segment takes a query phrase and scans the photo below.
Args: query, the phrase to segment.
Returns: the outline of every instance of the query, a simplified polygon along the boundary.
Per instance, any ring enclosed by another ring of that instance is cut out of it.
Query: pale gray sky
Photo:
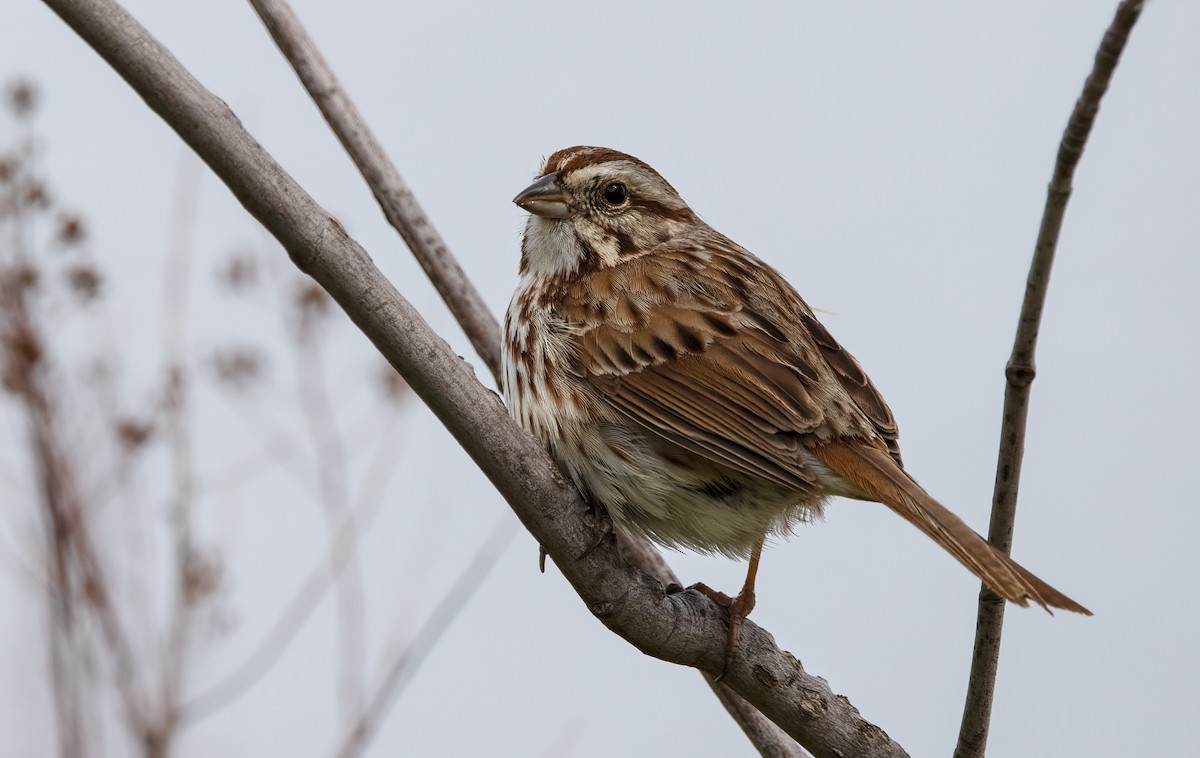
[[[655,4],[305,2],[295,8],[494,311],[501,314],[514,284],[522,214],[510,201],[550,152],[570,144],[603,144],[635,154],[660,170],[707,221],[783,271],[870,373],[898,416],[907,466],[933,494],[982,531],[986,529],[1006,360],[1057,142],[1115,2]],[[1200,6],[1185,0],[1156,0],[1135,31],[1077,175],[1041,337],[1014,554],[1023,564],[1096,612],[1093,618],[1009,609],[989,755],[1179,755],[1194,747],[1195,680],[1200,676],[1196,480],[1200,420],[1196,282],[1200,276],[1200,45]],[[752,750],[694,672],[645,658],[596,623],[554,569],[536,573],[537,545],[523,532],[384,722],[370,755],[738,755]],[[839,501],[825,519],[764,555],[754,619],[915,756],[949,754],[954,744],[970,657],[978,583],[934,544],[880,506]],[[45,167],[60,192],[89,216],[94,248],[119,261],[114,332],[156,350],[162,258],[179,166],[190,163],[179,141],[102,61],[39,2],[7,2],[1,11],[0,80],[24,73],[42,86]],[[472,353],[246,4],[135,1],[126,6],[240,116],[257,138],[359,241],[460,354]],[[508,508],[428,412],[414,410],[405,436],[398,491],[363,542],[372,661],[397,618],[411,632]],[[266,482],[234,503],[209,503],[208,529],[229,541],[233,630],[193,663],[192,691],[217,680],[246,655],[324,547],[320,507],[294,498],[294,484]],[[326,602],[274,670],[240,702],[183,734],[180,756],[328,755],[336,740],[333,602]],[[26,756],[53,745],[39,600],[20,574],[0,575],[0,753]],[[216,180],[204,173],[195,249],[203,272],[235,245],[260,242],[262,234]],[[669,555],[681,577],[734,591],[745,567],[722,559]],[[201,466],[219,464],[222,451],[200,449]]]

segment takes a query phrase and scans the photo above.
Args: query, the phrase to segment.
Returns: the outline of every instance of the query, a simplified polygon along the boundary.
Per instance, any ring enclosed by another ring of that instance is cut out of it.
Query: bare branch
[[[501,402],[477,382],[470,367],[441,340],[374,265],[367,253],[262,149],[223,102],[202,87],[159,42],[112,0],[46,0],[47,5],[88,42],[213,169],[251,214],[281,242],[297,266],[321,284],[425,402],[507,500],[525,526],[546,549],[593,615],[647,655],[716,673],[723,669],[726,634],[724,612],[696,591],[667,594],[665,586],[623,561],[613,540],[596,540],[603,535],[584,519],[589,507],[563,478],[543,448],[511,421]],[[825,681],[806,672],[796,659],[778,648],[768,633],[749,621],[742,631],[742,653],[725,674],[724,683],[817,756],[900,756],[906,753],[879,728],[865,721],[846,699],[836,695]]]
[[[500,382],[500,334],[499,325],[405,182],[286,2],[250,0],[275,41],[370,187],[386,218],[404,240],[493,376]]]
[[[1126,0],[1120,4],[1096,54],[1094,66],[1075,105],[1059,147],[1028,278],[1012,354],[1006,368],[1007,381],[996,478],[988,540],[1006,553],[1011,551],[1031,387],[1035,374],[1034,355],[1055,252],[1072,186],[1073,177],[1103,97],[1133,27],[1143,7],[1143,0]],[[1004,602],[984,585],[980,593],[972,665],[955,758],[982,758],[986,749],[1004,615]]]

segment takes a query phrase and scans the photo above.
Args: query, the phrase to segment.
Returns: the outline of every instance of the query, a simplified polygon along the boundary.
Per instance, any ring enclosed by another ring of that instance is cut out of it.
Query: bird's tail
[[[862,444],[836,442],[817,446],[812,449],[813,454],[833,471],[873,500],[883,503],[929,536],[1005,600],[1027,607],[1030,600],[1047,609],[1058,608],[1087,615],[1092,613],[1049,585],[997,549],[969,527],[957,516],[930,496],[883,450]]]

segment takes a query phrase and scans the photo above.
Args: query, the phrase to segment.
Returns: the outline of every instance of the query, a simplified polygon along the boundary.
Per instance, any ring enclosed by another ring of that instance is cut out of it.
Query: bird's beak
[[[559,179],[557,172],[552,172],[539,178],[515,197],[512,201],[525,210],[535,215],[548,218],[564,219],[570,216],[570,207],[568,194]]]

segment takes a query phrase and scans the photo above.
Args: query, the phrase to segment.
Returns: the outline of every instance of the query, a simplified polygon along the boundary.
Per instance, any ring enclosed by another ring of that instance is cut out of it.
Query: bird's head
[[[563,149],[550,156],[537,180],[515,197],[513,202],[530,213],[522,248],[521,273],[553,277],[571,276],[616,265],[646,254],[681,230],[697,224],[697,217],[668,182],[650,166],[634,157],[608,148],[579,146]]]

